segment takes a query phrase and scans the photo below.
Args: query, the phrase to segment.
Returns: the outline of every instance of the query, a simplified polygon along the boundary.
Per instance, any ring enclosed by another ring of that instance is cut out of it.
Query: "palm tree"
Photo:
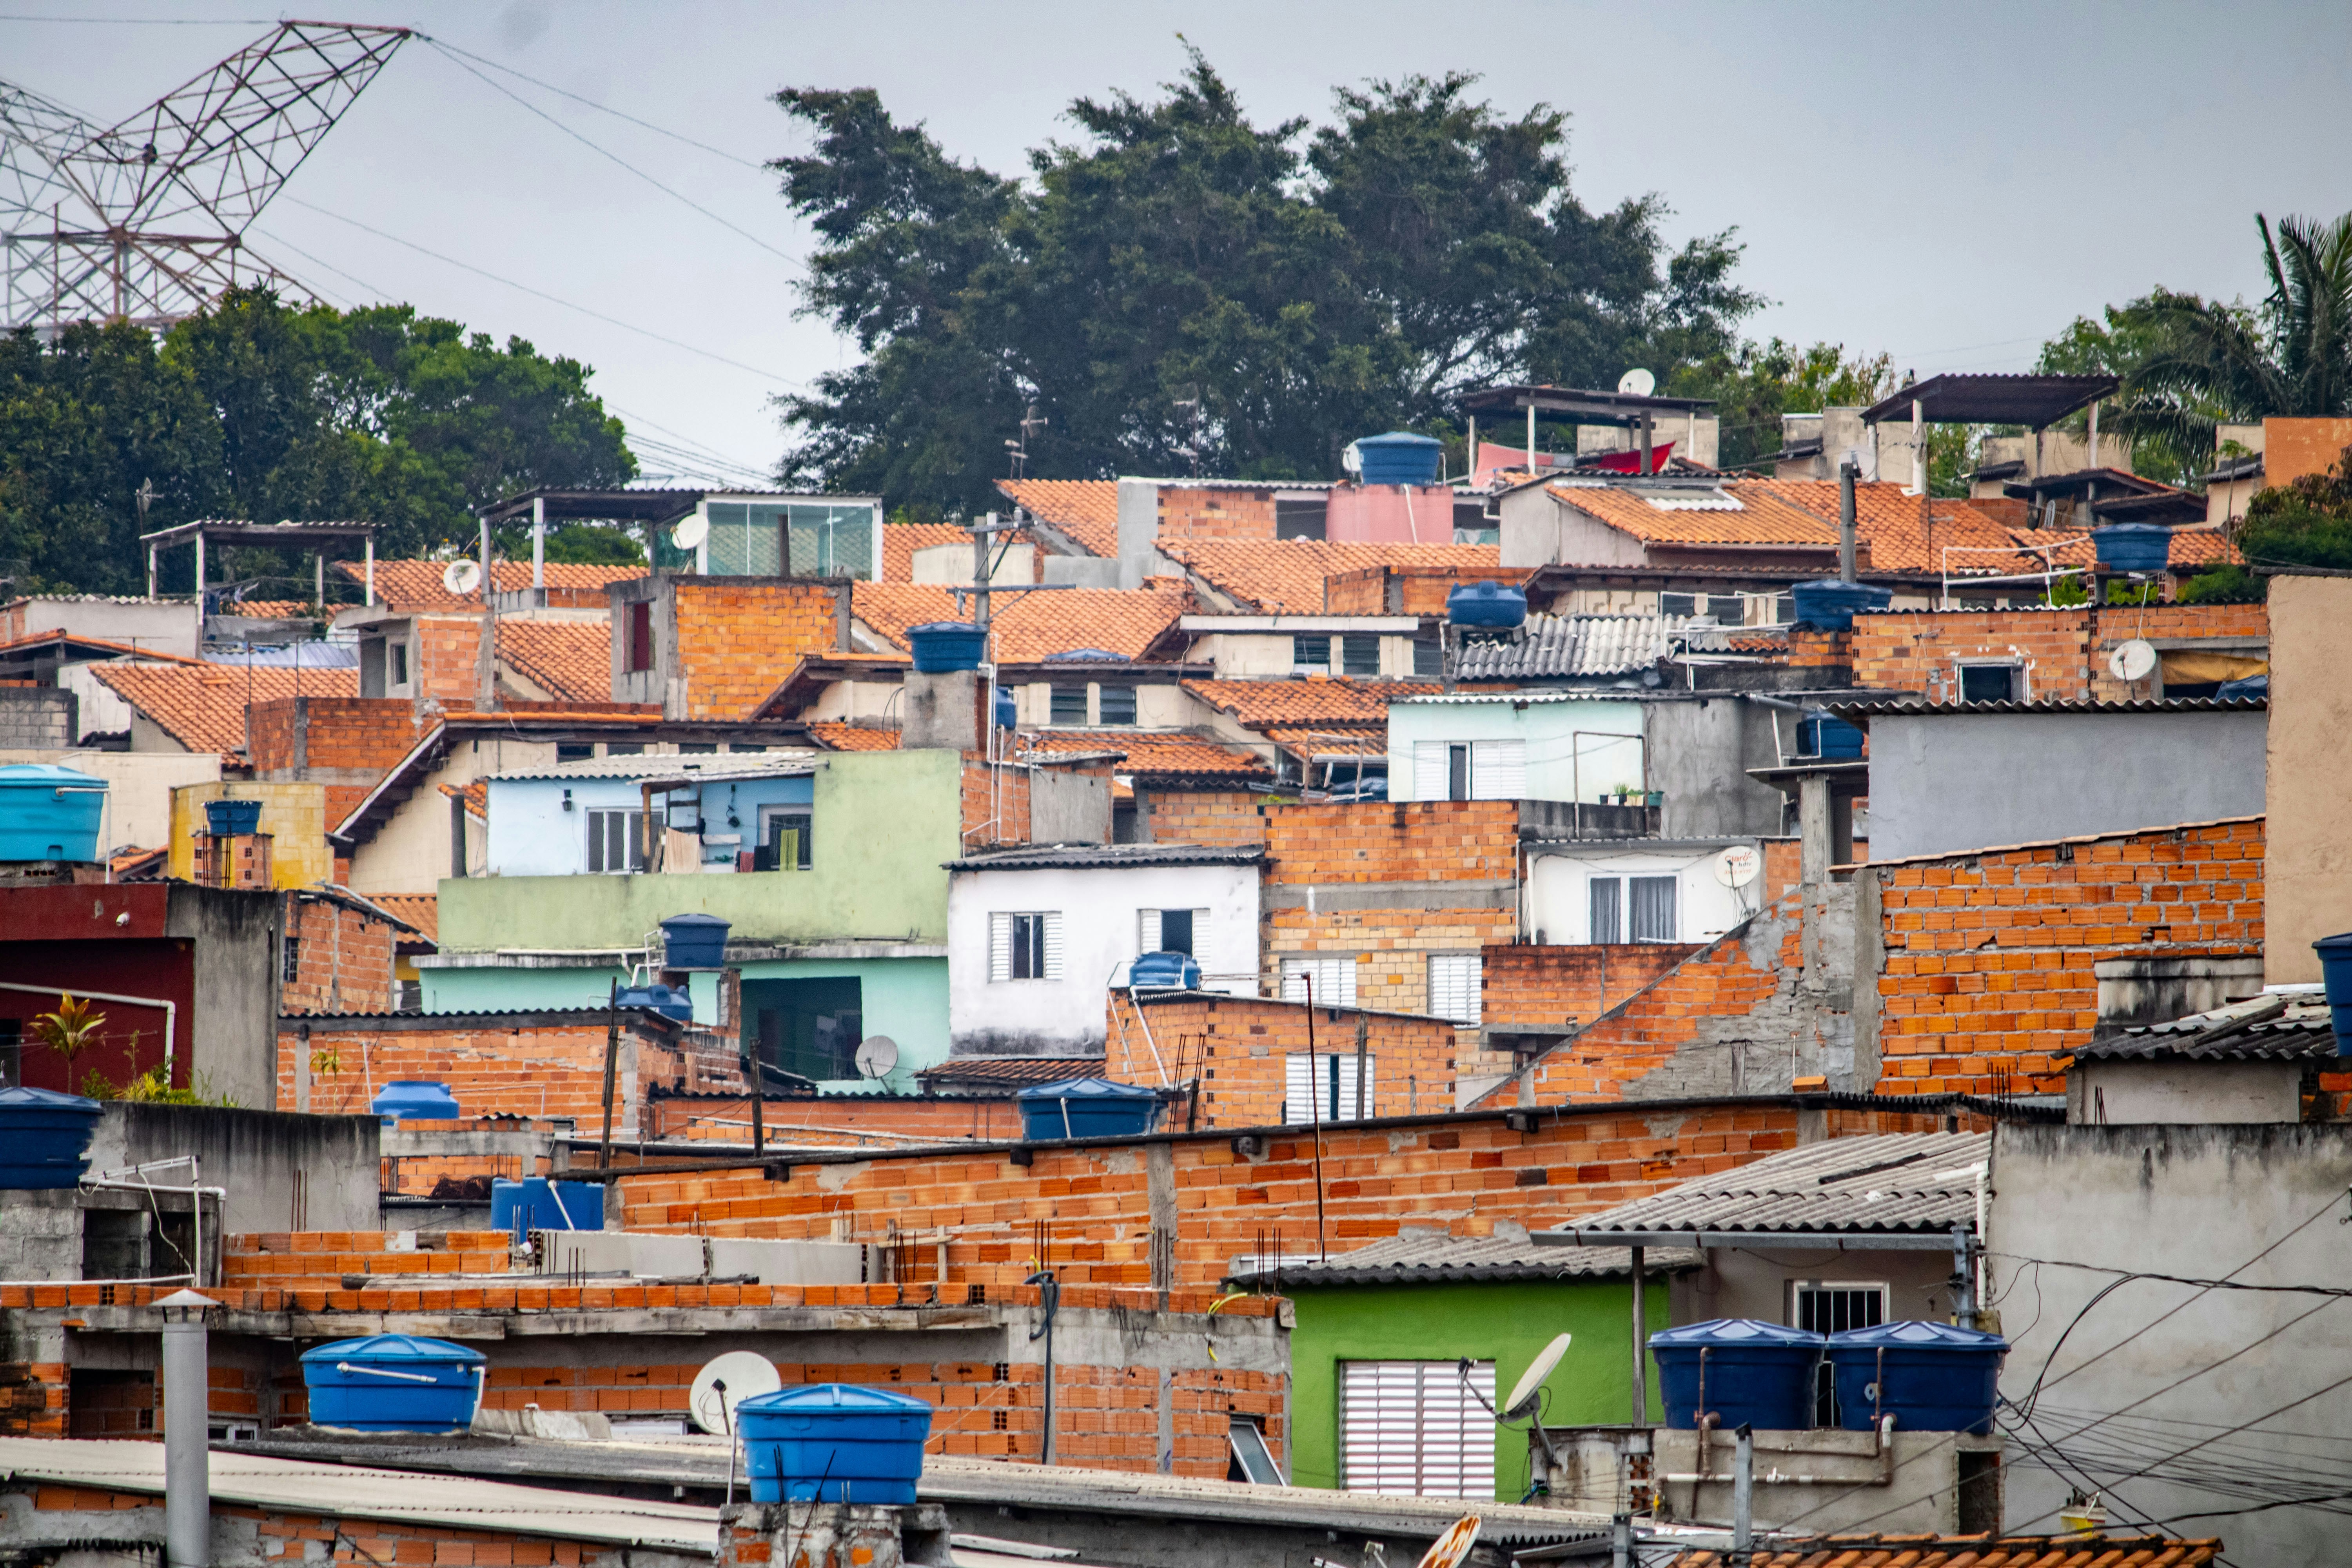
[[[2352,212],[2329,222],[2290,216],[2273,226],[2258,214],[2270,292],[2256,309],[2160,289],[2119,312],[2149,341],[2150,349],[2124,376],[2116,426],[2134,438],[2160,440],[2182,455],[2211,453],[2217,423],[2258,421],[2267,416],[2342,416],[2352,413]]]

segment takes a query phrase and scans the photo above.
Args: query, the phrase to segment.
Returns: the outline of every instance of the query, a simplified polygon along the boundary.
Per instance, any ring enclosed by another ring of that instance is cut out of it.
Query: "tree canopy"
[[[1570,190],[1566,115],[1542,105],[1514,120],[1473,97],[1474,77],[1412,77],[1338,92],[1333,122],[1256,124],[1206,59],[1194,51],[1183,74],[1148,100],[1121,93],[1069,106],[1078,139],[1033,149],[1025,181],[957,161],[920,127],[897,122],[871,89],[788,89],[776,102],[816,135],[809,153],[775,160],[785,197],[818,235],[803,308],[855,339],[864,358],[779,405],[797,441],[782,469],[786,480],[882,495],[892,507],[934,515],[985,507],[1027,415],[1027,473],[1061,479],[1188,470],[1241,478],[1330,479],[1349,440],[1397,426],[1447,434],[1454,399],[1474,386],[1517,379],[1606,385],[1636,363],[1661,374],[1734,352],[1738,322],[1762,302],[1731,279],[1740,251],[1730,230],[1670,249],[1660,230],[1668,210],[1655,195],[1593,213]]]
[[[47,342],[26,331],[0,340],[0,558],[25,562],[26,586],[120,594],[144,590],[139,490],[152,485],[145,531],[211,515],[263,521],[354,519],[380,522],[379,554],[418,554],[475,537],[473,509],[533,485],[617,485],[636,472],[620,425],[588,391],[589,368],[571,359],[545,357],[520,338],[505,343],[403,306],[295,308],[262,289],[238,290],[160,336],[129,325],[72,325]],[[265,573],[271,562],[240,555],[232,570]]]

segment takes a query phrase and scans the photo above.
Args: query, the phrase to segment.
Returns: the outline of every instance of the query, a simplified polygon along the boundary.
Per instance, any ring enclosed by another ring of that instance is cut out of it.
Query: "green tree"
[[[1672,395],[1713,399],[1719,421],[1718,466],[1727,469],[1748,468],[1782,447],[1782,416],[1836,407],[1868,406],[1892,390],[1897,380],[1888,355],[1849,354],[1842,344],[1821,342],[1801,349],[1776,337],[1762,344],[1741,343],[1715,351],[1697,363],[1683,366],[1663,381],[1661,390]]]

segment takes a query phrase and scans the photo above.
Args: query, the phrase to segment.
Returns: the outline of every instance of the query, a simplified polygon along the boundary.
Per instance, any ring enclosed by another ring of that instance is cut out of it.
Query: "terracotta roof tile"
[[[303,669],[186,664],[105,664],[91,667],[93,675],[181,744],[196,752],[226,752],[241,749],[247,742],[246,704],[298,696],[357,697],[359,673],[354,669]]]
[[[101,648],[139,659],[195,666],[204,664],[202,660],[127,644],[83,636],[55,628],[42,631],[0,645],[0,656],[47,644],[68,644],[79,648]]]
[[[1115,771],[1127,774],[1228,775],[1271,778],[1272,773],[1263,759],[1244,748],[1187,733],[1178,733],[1096,729],[1092,730],[1057,730],[1023,733],[1020,744],[1028,750],[1044,752],[1077,752],[1114,751],[1125,753]]]
[[[219,614],[248,618],[284,619],[305,618],[310,607],[306,601],[296,600],[247,600],[220,605]]]
[[[488,811],[487,781],[478,780],[462,786],[442,784],[436,787],[446,798],[464,798],[469,814],[487,820]]]
[[[424,560],[378,560],[374,568],[376,598],[397,614],[436,609],[481,609],[479,593],[461,597],[448,594],[441,583],[446,562]],[[594,595],[613,582],[641,578],[648,574],[644,566],[549,563],[543,569],[548,588]],[[499,592],[520,592],[531,587],[531,566],[528,562],[494,562],[493,581]],[[352,584],[365,582],[364,563],[344,561],[332,563]]]
[[[2200,1568],[2218,1560],[2222,1546],[2219,1539],[2183,1539],[2149,1535],[2084,1535],[2037,1537],[1888,1535],[1826,1536],[1801,1542],[1759,1545],[1750,1560],[1753,1568]],[[1671,1568],[1727,1568],[1730,1553],[1714,1548],[1691,1548],[1668,1560]]]
[[[499,660],[557,700],[604,704],[612,700],[610,622],[604,620],[541,620],[501,618],[496,626]]]
[[[999,492],[1093,555],[1116,558],[1118,552],[1118,485],[1116,480],[996,480]]]
[[[889,751],[898,749],[899,731],[883,730],[843,722],[817,722],[807,725],[808,733],[828,750],[843,752]]]
[[[968,553],[973,537],[967,529],[950,524],[886,523],[884,529],[882,582],[904,584],[912,581],[912,557],[917,551],[941,545],[961,545]],[[1026,549],[1034,553],[1035,546],[1033,537],[1024,531],[1012,535],[1013,551]],[[1005,543],[1005,535],[995,535],[991,540],[992,553]]]
[[[404,894],[372,893],[365,896],[390,913],[415,927],[426,940],[437,942],[437,894]]]
[[[1013,595],[992,603],[995,656],[1001,663],[1027,663],[1076,649],[1098,648],[1132,659],[1141,658],[1175,626],[1178,617],[1192,607],[1189,593],[1144,590],[1071,589],[1042,594]],[[957,614],[955,598],[946,588],[931,585],[859,583],[853,589],[853,612],[868,628],[902,649],[908,647],[905,630],[911,625],[970,618]]]
[[[1324,578],[1333,574],[1380,566],[1466,566],[1515,581],[1525,575],[1501,567],[1497,546],[1459,545],[1364,543],[1301,540],[1234,542],[1162,539],[1160,552],[1182,564],[1219,594],[1249,609],[1274,613],[1320,614],[1326,605]]]
[[[1257,728],[1269,741],[1299,756],[1328,755],[1384,756],[1388,749],[1385,728],[1353,727],[1342,731],[1317,723],[1267,723]]]
[[[1385,726],[1389,701],[1399,697],[1436,693],[1442,689],[1437,683],[1387,680],[1362,680],[1336,678],[1309,678],[1303,679],[1243,680],[1195,679],[1184,681],[1184,689],[1252,729],[1273,724],[1349,724],[1369,727]]]

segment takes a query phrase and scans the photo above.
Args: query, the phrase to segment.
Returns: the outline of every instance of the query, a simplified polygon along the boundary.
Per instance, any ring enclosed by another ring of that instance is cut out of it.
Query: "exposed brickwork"
[[[2131,639],[2268,638],[2265,605],[2154,605],[2130,607],[1951,611],[1856,616],[1853,635],[1854,683],[1868,689],[1925,693],[1932,701],[1958,701],[1957,659],[2030,660],[2028,680],[2034,701],[2125,700],[2149,696],[2148,684],[2116,681],[2105,668],[2113,648]]]
[[[391,1250],[389,1232],[260,1233],[230,1235],[222,1260],[222,1285],[235,1289],[316,1288],[338,1289],[344,1276],[364,1275],[391,1283],[425,1283],[434,1276],[501,1274],[509,1271],[511,1237],[502,1231],[416,1233],[414,1249]]]
[[[1788,637],[1788,653],[1784,661],[1790,668],[1841,669],[1854,664],[1853,633],[1804,626],[1790,627]]]
[[[1514,802],[1437,801],[1270,806],[1267,815],[1268,881],[1282,884],[1488,880],[1506,880],[1516,875],[1517,806]]]
[[[308,1110],[320,1114],[364,1111],[373,1088],[396,1079],[446,1082],[467,1115],[565,1116],[575,1118],[582,1136],[595,1136],[603,1129],[602,1091],[607,1026],[601,1016],[574,1023],[513,1026],[499,1023],[494,1016],[481,1021],[455,1016],[442,1028],[372,1027],[364,1021],[321,1020],[311,1026],[308,1045],[310,1081]],[[642,1085],[685,1083],[684,1054],[635,1030],[625,1018],[615,1079],[614,1136],[635,1136]],[[297,1109],[296,1073],[306,1047],[297,1023],[281,1024],[278,1038],[278,1109]]]
[[[1381,565],[1335,573],[1325,577],[1328,612],[1336,615],[1392,615],[1443,616],[1451,592],[1456,586],[1486,581],[1517,584],[1528,575],[1520,571],[1462,563],[1448,565]]]
[[[1494,944],[1484,949],[1485,1026],[1490,1031],[1545,1033],[1591,1021],[1701,950],[1697,943],[1642,943],[1598,945]]]
[[[826,1096],[817,1099],[767,1099],[762,1102],[761,1118],[767,1142],[772,1146],[889,1145],[918,1139],[945,1142],[964,1139],[990,1141],[1019,1137],[1022,1122],[1010,1090],[1003,1096]],[[749,1143],[751,1109],[745,1096],[719,1093],[688,1097],[657,1092],[649,1097],[654,1136]]]
[[[2255,819],[1882,865],[1874,868],[1882,903],[1885,966],[1879,981],[1883,1093],[1988,1092],[2001,1074],[2017,1091],[2059,1092],[2063,1078],[2054,1058],[2087,1042],[2096,1020],[2095,963],[2104,959],[2260,954],[2263,937],[2263,823]]]
[[[1284,1122],[1288,1058],[1311,1049],[1319,1054],[1354,1052],[1360,1018],[1373,1067],[1367,1116],[1400,1116],[1452,1106],[1456,1030],[1444,1020],[1298,1005],[1276,1000],[1187,994],[1138,1003],[1122,992],[1109,993],[1105,1075],[1116,1080],[1150,1086],[1161,1084],[1160,1068],[1176,1083],[1200,1079],[1198,1110],[1181,1100],[1164,1113],[1178,1126],[1258,1127]]]
[[[683,686],[683,708],[673,718],[727,720],[749,718],[804,656],[825,654],[836,646],[836,584],[824,581],[759,578],[677,576],[664,579],[664,592],[671,597],[673,614],[669,674]],[[625,618],[615,621],[614,639],[625,643]]]
[[[1313,912],[1301,909],[1272,910],[1265,919],[1262,932],[1262,984],[1269,994],[1279,994],[1284,959],[1314,955],[1351,955],[1356,961],[1354,1005],[1400,1012],[1423,1013],[1429,1009],[1428,959],[1433,953],[1473,954],[1511,940],[1516,917],[1511,910],[1483,908],[1393,908]]]
[[[1174,843],[1232,847],[1263,847],[1266,841],[1266,795],[1243,789],[1193,789],[1138,786],[1135,796],[1141,836],[1152,843]]]
[[[457,612],[416,616],[412,622],[415,644],[411,675],[417,704],[435,703],[443,708],[474,708],[481,689],[480,652],[482,616]]]
[[[1030,771],[1024,766],[990,763],[979,753],[967,753],[961,773],[961,809],[962,844],[967,852],[1028,842],[1031,817]]]
[[[0,1362],[0,1436],[61,1437],[67,1435],[68,1370],[63,1363]]]
[[[1244,489],[1236,487],[1193,488],[1163,483],[1158,492],[1159,537],[1162,539],[1223,541],[1273,541],[1276,537],[1275,487]]]
[[[293,977],[287,979],[281,964],[281,1015],[390,1012],[394,1005],[394,947],[401,933],[390,922],[367,912],[326,899],[289,894],[286,900],[284,940],[294,946]]]

